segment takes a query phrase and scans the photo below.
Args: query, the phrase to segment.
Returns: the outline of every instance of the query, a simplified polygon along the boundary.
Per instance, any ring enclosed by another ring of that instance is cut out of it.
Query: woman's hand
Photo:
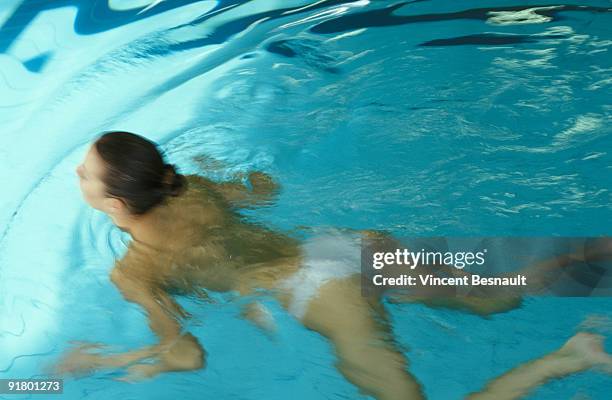
[[[193,370],[203,368],[205,364],[206,352],[195,337],[189,332],[172,340],[168,340],[162,343],[130,352],[108,355],[90,352],[90,350],[107,348],[108,346],[98,343],[73,342],[79,344],[64,355],[58,363],[53,366],[49,372],[53,375],[63,375],[70,374],[78,376],[90,374],[97,370],[122,368],[128,366],[126,375],[116,379],[130,382],[152,377],[164,371],[176,371]],[[134,364],[145,359],[151,359],[155,361],[148,364],[141,363]]]
[[[50,372],[55,375],[61,375],[70,374],[79,376],[92,373],[93,371],[103,369],[110,369],[123,367],[146,358],[150,358],[155,356],[159,353],[167,350],[170,345],[157,345],[145,347],[134,351],[116,354],[104,354],[90,352],[94,349],[108,349],[106,345],[99,343],[73,342],[79,344],[70,350],[52,367]]]
[[[159,351],[156,356],[156,361],[153,363],[141,363],[132,365],[127,368],[125,375],[114,379],[127,382],[136,382],[145,379],[149,379],[165,371],[181,371],[196,370],[205,367],[206,352],[195,337],[188,333],[181,336],[175,340],[158,346]]]
[[[51,368],[51,372],[55,375],[63,375],[67,374],[80,375],[84,375],[109,365],[109,363],[102,354],[88,352],[93,349],[100,349],[108,346],[98,343],[92,343],[78,342],[80,344],[69,351],[62,357],[60,361]]]

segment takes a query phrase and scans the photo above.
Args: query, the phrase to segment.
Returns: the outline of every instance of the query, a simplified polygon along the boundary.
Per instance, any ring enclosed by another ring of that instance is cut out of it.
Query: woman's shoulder
[[[192,230],[197,226],[208,226],[220,223],[224,220],[225,215],[223,205],[223,201],[214,188],[215,183],[209,179],[198,175],[185,175],[187,186],[185,191],[180,195],[171,199],[160,213],[164,216],[159,219],[169,226],[165,227],[170,231],[183,229]]]

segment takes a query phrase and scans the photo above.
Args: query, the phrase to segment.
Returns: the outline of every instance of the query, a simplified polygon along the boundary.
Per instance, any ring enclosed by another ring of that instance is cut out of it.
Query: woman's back
[[[167,202],[150,211],[150,217],[155,228],[148,243],[132,241],[125,257],[120,262],[121,266],[143,278],[151,280],[151,284],[175,291],[190,291],[195,286],[202,286],[215,290],[230,290],[236,287],[239,277],[245,276],[245,272],[250,272],[251,280],[258,271],[267,270],[266,274],[271,274],[270,268],[274,266],[275,274],[284,275],[294,270],[295,260],[300,254],[299,242],[295,239],[246,220],[216,187],[216,183],[196,175],[186,176],[188,184],[186,190],[179,196],[170,198]],[[287,271],[282,271],[284,263]]]

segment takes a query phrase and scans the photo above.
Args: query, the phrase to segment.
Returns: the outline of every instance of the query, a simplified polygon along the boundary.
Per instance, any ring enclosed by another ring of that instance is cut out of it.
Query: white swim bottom
[[[345,278],[361,272],[361,232],[347,232],[334,229],[307,239],[302,246],[304,257],[304,262],[298,271],[280,283],[279,287],[291,292],[291,300],[289,306],[289,312],[297,318],[301,320],[305,314],[310,300],[317,295],[319,288],[325,283],[331,280]]]

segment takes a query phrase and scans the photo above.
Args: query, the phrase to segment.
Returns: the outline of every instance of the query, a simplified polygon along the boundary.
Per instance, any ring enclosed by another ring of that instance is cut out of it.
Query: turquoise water
[[[129,240],[103,215],[83,203],[74,171],[92,138],[103,130],[120,129],[140,133],[160,143],[181,171],[225,179],[240,171],[263,170],[274,176],[283,188],[276,205],[244,213],[281,230],[304,226],[338,226],[359,229],[382,229],[401,235],[609,235],[612,217],[611,60],[611,1],[564,2],[454,1],[162,1],[4,1],[0,5],[0,164],[3,193],[0,197],[0,378],[40,375],[41,366],[56,359],[72,340],[101,341],[125,350],[155,342],[140,308],[124,301],[107,278],[114,258],[120,256]],[[219,295],[215,305],[180,297],[179,302],[195,316],[188,327],[209,352],[207,368],[198,372],[164,375],[145,383],[129,385],[111,380],[117,374],[103,373],[66,381],[64,399],[203,397],[237,399],[366,399],[334,369],[335,358],[327,340],[302,327],[271,300],[268,304],[281,328],[275,342],[238,317],[239,304]],[[387,305],[413,373],[430,399],[460,399],[513,367],[558,348],[576,331],[585,329],[606,335],[608,350],[612,349],[611,299],[528,298],[520,309],[486,319],[449,310],[435,310],[419,305]],[[612,389],[610,376],[589,372],[545,384],[528,399],[607,399]]]

